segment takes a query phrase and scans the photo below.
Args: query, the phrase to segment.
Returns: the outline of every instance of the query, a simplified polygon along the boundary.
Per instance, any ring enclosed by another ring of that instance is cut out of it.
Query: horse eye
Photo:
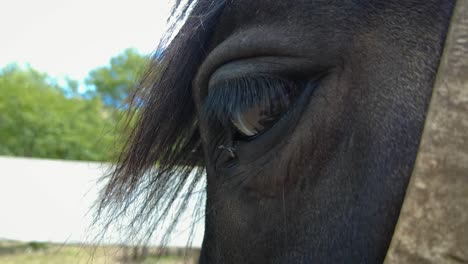
[[[231,119],[233,125],[240,137],[240,139],[250,139],[263,133],[273,126],[283,115],[288,109],[290,105],[290,96],[281,96],[268,100],[263,100],[263,101],[251,106],[243,111],[240,111],[234,114],[232,120]]]

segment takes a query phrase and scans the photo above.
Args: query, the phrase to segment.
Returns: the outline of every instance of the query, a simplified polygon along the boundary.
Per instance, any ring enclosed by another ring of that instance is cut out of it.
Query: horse
[[[131,98],[135,125],[102,193],[99,211],[121,214],[138,200],[140,205],[133,223],[151,222],[154,228],[169,214],[178,198],[176,218],[180,215],[200,181],[206,185],[205,212],[205,230],[199,263],[381,263],[385,257],[398,217],[415,160],[434,81],[455,0],[385,0],[363,1],[294,0],[288,1],[262,0],[199,0],[178,2],[173,12],[173,25],[160,45],[163,52],[154,57]]]

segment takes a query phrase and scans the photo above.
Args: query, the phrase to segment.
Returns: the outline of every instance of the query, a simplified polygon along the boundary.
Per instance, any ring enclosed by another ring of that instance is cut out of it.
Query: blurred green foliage
[[[142,71],[144,70],[148,60],[133,49],[126,49],[125,51],[117,56],[112,58],[109,65],[97,68],[90,71],[89,76],[85,79],[86,84],[95,88],[94,92],[90,92],[89,94],[100,96],[106,104],[110,104],[116,106],[122,106],[125,104],[125,100],[130,91],[134,88]]]
[[[44,250],[48,248],[49,244],[45,242],[32,241],[28,243],[27,242],[27,246],[33,250],[34,251]]]
[[[136,77],[136,72],[144,66],[145,58],[132,50],[126,50],[125,52],[112,59],[110,66],[99,68],[91,71],[86,83],[95,85],[92,96],[87,96],[78,92],[78,82],[68,78],[66,87],[61,86],[48,76],[29,67],[20,67],[16,65],[10,65],[0,70],[0,155],[33,157],[78,160],[105,161],[112,159],[121,145],[119,139],[124,130],[121,121],[124,111],[115,106],[120,105],[133,86],[133,81]],[[104,99],[111,98],[111,102]]]

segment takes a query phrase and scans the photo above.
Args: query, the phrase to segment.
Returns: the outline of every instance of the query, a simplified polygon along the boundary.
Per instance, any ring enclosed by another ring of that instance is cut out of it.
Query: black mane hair
[[[130,98],[130,109],[127,121],[130,125],[133,116],[136,120],[136,125],[130,128],[130,133],[123,150],[107,178],[108,182],[100,195],[97,205],[97,215],[94,224],[103,224],[104,232],[121,218],[130,217],[130,221],[125,226],[130,233],[130,240],[138,239],[139,243],[146,243],[171,213],[171,224],[164,237],[170,234],[179,217],[186,208],[190,198],[203,175],[204,163],[191,88],[192,81],[200,64],[206,55],[205,48],[212,34],[214,26],[224,6],[224,1],[216,0],[189,0],[184,3],[179,0],[173,9],[170,21],[172,21],[170,29],[159,45],[158,50],[163,50],[162,54],[153,55],[147,69]]]

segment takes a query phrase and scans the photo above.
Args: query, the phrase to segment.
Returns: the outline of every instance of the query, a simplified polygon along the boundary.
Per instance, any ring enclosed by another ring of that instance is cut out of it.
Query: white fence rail
[[[11,239],[25,241],[45,241],[61,243],[65,242],[82,243],[92,243],[99,231],[90,229],[94,213],[90,210],[97,197],[99,188],[96,181],[105,173],[106,164],[91,162],[84,162],[6,157],[0,157],[0,239]],[[190,223],[189,219],[184,219],[181,224],[182,229],[175,234],[167,246],[180,247],[185,246],[189,236],[188,227]],[[199,223],[192,246],[200,248],[203,232],[203,223]],[[119,243],[124,242],[124,237],[115,236],[104,239],[102,243]]]

